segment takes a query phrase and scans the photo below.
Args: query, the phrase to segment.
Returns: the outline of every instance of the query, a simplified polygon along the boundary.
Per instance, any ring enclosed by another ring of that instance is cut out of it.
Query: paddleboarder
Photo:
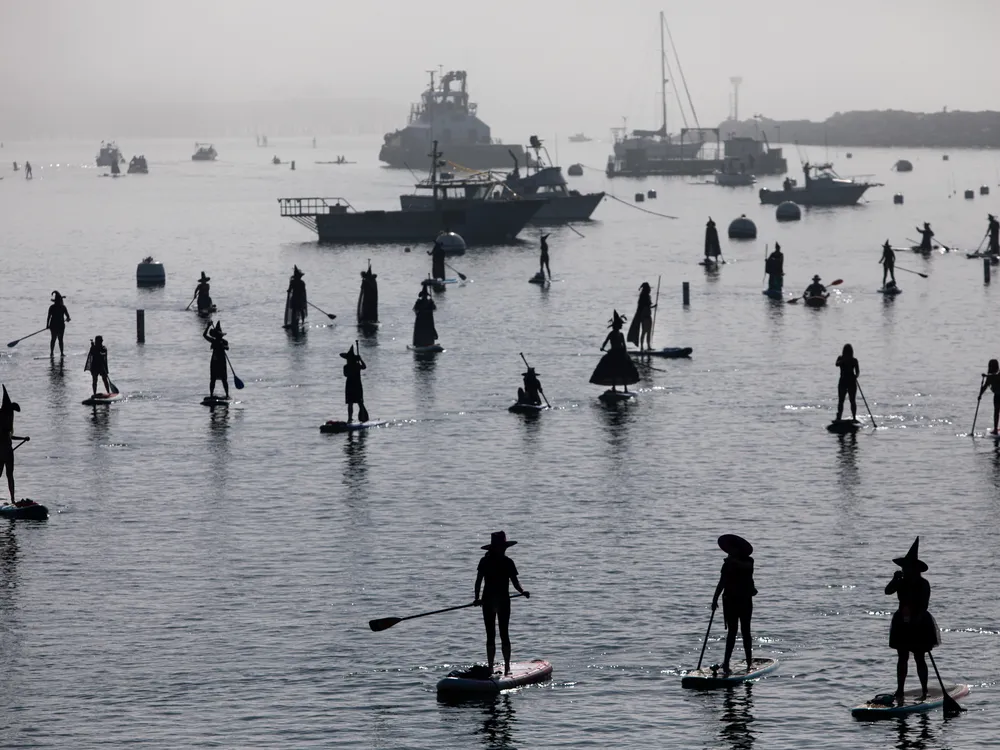
[[[624,385],[624,391],[628,394],[628,385],[638,382],[639,374],[627,351],[625,337],[621,331],[625,320],[624,316],[620,316],[615,309],[609,325],[610,330],[601,346],[602,353],[610,343],[610,349],[601,359],[593,372],[589,382],[597,385],[612,386],[612,391],[616,391],[619,384]]]
[[[422,283],[421,290],[413,309],[416,314],[413,333],[413,347],[425,347],[434,345],[438,337],[435,327],[434,319],[435,303],[430,297],[428,290],[429,283]]]
[[[52,303],[48,310],[46,326],[50,331],[51,336],[50,347],[50,357],[54,355],[54,349],[57,342],[60,350],[60,356],[64,357],[64,350],[63,339],[65,331],[65,323],[72,321],[64,302],[64,297],[57,291],[53,291],[51,295]]]
[[[304,274],[295,264],[286,294],[286,305],[284,317],[284,327],[296,330],[303,325],[308,314],[306,285],[303,279]]]
[[[645,338],[646,350],[651,349],[650,339],[652,324],[652,311],[655,306],[651,297],[651,285],[647,282],[643,282],[639,288],[640,292],[636,312],[630,325],[627,336],[627,341],[639,347],[639,351],[643,351],[642,342]]]
[[[445,252],[442,244],[439,238],[435,240],[432,250],[428,253],[432,256],[432,278],[436,281],[446,279],[445,266]]]
[[[29,180],[33,178],[32,167],[30,161],[26,161],[24,170],[26,179]]]
[[[849,396],[852,416],[852,420],[856,422],[856,397],[858,385],[857,379],[860,373],[860,367],[858,361],[855,357],[852,345],[848,343],[843,346],[842,354],[836,359],[836,365],[840,370],[840,377],[838,383],[838,407],[835,421],[840,421],[842,417],[845,397]]]
[[[928,687],[928,672],[925,655],[940,643],[937,624],[928,609],[931,589],[929,582],[920,575],[928,570],[928,566],[918,558],[919,540],[918,536],[904,557],[894,558],[893,562],[900,567],[885,588],[885,595],[897,594],[899,607],[893,615],[890,628],[889,646],[897,651],[897,686],[896,699],[899,706],[904,705],[904,688],[908,670],[908,655],[913,654],[922,691],[921,700],[926,699]]]
[[[993,429],[991,434],[997,435],[1000,427],[1000,362],[996,359],[991,359],[988,364],[987,374],[984,376],[979,396],[980,400],[983,394],[989,387],[993,392]]]
[[[727,630],[727,635],[724,659],[721,666],[724,673],[731,673],[730,660],[735,647],[737,633],[741,630],[745,655],[745,659],[748,669],[752,666],[752,645],[751,622],[753,607],[753,596],[758,593],[754,583],[753,574],[754,570],[753,547],[748,541],[734,534],[726,534],[719,537],[718,545],[727,555],[722,567],[720,579],[714,594],[712,604],[712,611],[717,610],[720,594],[723,601],[723,617]]]
[[[197,309],[200,314],[205,314],[211,312],[212,306],[212,301],[210,295],[210,278],[202,271],[197,285],[194,294],[197,300]]]
[[[989,237],[988,250],[988,254],[996,256],[1000,254],[1000,223],[994,215],[988,214],[988,225],[987,236]]]
[[[534,405],[538,406],[542,404],[542,396],[543,390],[534,367],[528,366],[527,371],[522,374],[523,380],[523,388],[518,388],[517,403],[522,404]]]
[[[921,241],[918,249],[922,252],[931,252],[933,248],[931,240],[935,236],[932,230],[929,222],[924,222],[923,229],[917,227],[916,231],[921,234]]]
[[[362,324],[374,324],[378,322],[378,294],[377,275],[372,272],[369,259],[367,271],[361,271],[361,279],[362,279],[357,308],[357,314],[358,322]]]
[[[718,264],[718,258],[721,254],[721,250],[717,228],[713,219],[709,217],[706,227],[704,246],[705,264]]]
[[[89,351],[85,364],[84,371],[90,371],[92,378],[92,395],[97,395],[97,384],[99,376],[103,381],[106,393],[110,394],[111,390],[109,382],[108,353],[106,348],[103,343],[103,336],[97,335],[91,342]]]
[[[364,401],[363,386],[361,378],[361,371],[366,369],[367,365],[360,356],[360,352],[355,353],[353,346],[346,352],[339,355],[347,361],[343,367],[343,373],[346,379],[345,390],[345,400],[348,410],[348,423],[352,422],[354,403],[358,404],[359,422],[368,422],[368,416]]]
[[[821,283],[821,277],[818,275],[814,275],[812,282],[806,289],[802,296],[805,297],[814,297],[819,296],[824,297],[828,297],[827,288]]]
[[[885,289],[887,276],[891,276],[893,287],[896,283],[894,272],[895,258],[895,253],[887,238],[882,248],[882,255],[879,261],[883,266],[883,286]]]
[[[550,283],[552,279],[550,266],[549,249],[547,242],[547,238],[550,234],[543,234],[540,238],[540,268],[539,273],[540,277],[544,279],[547,272]]]
[[[526,597],[530,599],[530,593],[523,589],[518,579],[518,572],[514,563],[505,553],[506,549],[516,544],[516,541],[508,541],[504,530],[491,533],[490,543],[481,547],[487,552],[478,563],[474,603],[482,607],[483,615],[487,638],[487,657],[490,673],[493,673],[496,649],[495,644],[496,626],[499,625],[502,653],[505,666],[504,675],[510,674],[511,646],[509,635],[510,603],[509,592],[509,584]],[[479,596],[482,585],[482,598]]]
[[[14,465],[14,450],[13,441],[29,441],[30,437],[21,437],[14,435],[14,412],[21,412],[19,404],[11,401],[5,386],[2,386],[2,403],[0,403],[0,473],[6,472],[11,505],[15,505],[15,482],[13,473]]]
[[[783,265],[784,257],[779,243],[775,242],[775,249],[767,258],[765,262],[765,272],[768,276],[768,292],[773,296],[781,297],[783,286]]]
[[[210,365],[210,397],[214,397],[214,391],[217,381],[221,381],[225,392],[225,397],[229,399],[229,388],[226,353],[229,348],[229,344],[225,339],[225,334],[222,329],[221,322],[217,322],[214,327],[210,322],[203,333],[203,338],[210,343],[212,351]]]

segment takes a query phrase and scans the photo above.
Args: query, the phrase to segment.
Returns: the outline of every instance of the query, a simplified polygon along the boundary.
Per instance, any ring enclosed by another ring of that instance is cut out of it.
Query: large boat
[[[508,147],[492,140],[490,128],[477,117],[477,104],[470,103],[466,85],[466,71],[450,71],[442,76],[439,85],[435,85],[435,72],[430,72],[430,86],[422,93],[420,103],[412,105],[406,128],[386,134],[379,155],[379,160],[395,168],[409,167],[423,162],[433,141],[437,141],[448,154],[448,159],[457,166],[472,169],[485,169],[507,165],[509,147],[520,157],[524,155],[520,146]],[[459,85],[459,89],[451,90],[453,81]]]
[[[724,152],[726,165],[735,163],[737,172],[749,172],[757,176],[778,175],[787,173],[787,162],[784,158],[782,148],[771,148],[766,135],[762,133],[762,140],[749,137],[740,137],[732,136],[724,141]]]
[[[211,161],[217,159],[217,152],[214,148],[214,144],[202,143],[195,143],[196,151],[191,158],[196,161]]]
[[[606,193],[600,192],[583,194],[578,191],[569,189],[560,167],[552,165],[542,141],[535,136],[530,136],[530,147],[535,153],[534,164],[530,163],[525,166],[525,175],[521,175],[517,158],[512,154],[515,164],[514,170],[506,176],[504,183],[514,194],[522,197],[546,199],[546,203],[534,216],[531,220],[533,224],[557,224],[578,221],[587,221]],[[545,157],[541,156],[544,149]]]
[[[866,191],[881,184],[842,178],[833,171],[831,164],[812,165],[807,162],[803,165],[804,179],[804,186],[797,186],[794,180],[786,177],[782,190],[761,189],[759,195],[761,203],[774,205],[789,201],[805,206],[854,206]]]
[[[576,143],[589,142],[593,140],[584,134],[585,133],[580,132],[572,135],[568,137],[569,142]]]
[[[358,211],[343,198],[279,198],[281,215],[289,217],[318,234],[320,242],[341,243],[375,243],[432,242],[440,232],[454,232],[462,236],[469,245],[503,244],[513,240],[545,202],[537,199],[500,199],[495,192],[507,190],[501,182],[482,179],[456,180],[439,178],[438,170],[443,163],[435,141],[433,148],[431,177],[417,185],[418,194],[400,196],[401,211]],[[429,195],[419,194],[429,190]]]
[[[99,153],[96,159],[96,165],[99,167],[109,167],[114,163],[116,164],[124,161],[119,148],[113,140],[106,143],[102,141]]]

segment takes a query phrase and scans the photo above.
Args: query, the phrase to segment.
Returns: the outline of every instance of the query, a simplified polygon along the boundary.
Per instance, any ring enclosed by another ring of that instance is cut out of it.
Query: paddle
[[[861,388],[859,380],[855,382],[857,382],[858,390],[865,404],[867,410],[872,421],[873,428],[877,429],[877,424],[876,424],[872,413],[865,397]]]
[[[19,339],[14,340],[8,343],[7,346],[9,348],[15,347],[19,342],[38,334],[49,329],[46,327]]]
[[[12,451],[17,449],[18,448],[26,442],[30,441],[30,437],[26,437],[21,439],[21,440],[17,445],[13,446]]]
[[[327,313],[317,306],[311,302],[306,302],[308,304],[327,316],[330,320],[334,320],[337,316],[334,314]]]
[[[475,602],[467,604],[431,611],[410,616],[400,617],[391,617],[375,619],[369,621],[369,627],[374,632],[378,632],[386,630],[403,621],[457,610],[476,606]],[[518,593],[510,596],[511,599],[523,596],[523,594]]]
[[[928,274],[923,273],[914,271],[906,268],[901,267],[897,265],[895,267],[896,269],[915,274],[923,278],[929,278]]]
[[[945,717],[960,715],[959,714],[966,711],[955,699],[950,696],[946,689],[931,652],[931,651],[926,652],[929,657],[942,690]]]
[[[786,301],[787,303],[792,304],[796,303],[806,295],[801,295],[800,297],[792,298]],[[835,286],[839,285],[843,283],[843,279],[838,279],[831,282],[828,286]]]
[[[648,341],[650,348],[655,328],[656,316],[658,308],[658,301],[660,289],[660,286],[662,275],[658,275],[658,279],[656,297],[653,308],[653,316]]]
[[[765,270],[762,277],[762,284],[765,283],[767,277],[766,266],[767,259],[768,255],[768,246],[766,243],[765,248]]]
[[[714,607],[711,612],[709,623],[706,632],[698,662],[696,669],[696,671],[701,669],[703,658],[707,646],[707,642],[711,629],[714,617],[715,609]]]
[[[552,408],[548,401],[543,391],[540,388],[540,392],[547,407]],[[526,367],[530,369],[530,364],[529,366],[523,354],[524,353],[519,353]]]
[[[225,355],[228,363],[233,374],[234,384],[237,389],[244,389],[244,382],[237,376],[229,358],[227,352]]]
[[[468,277],[462,273],[458,271],[452,266],[449,263],[445,262],[446,267],[454,271],[462,281],[467,281]]]
[[[185,309],[185,311],[188,311],[194,302],[197,297],[197,292],[195,292],[195,294],[192,298],[192,299],[188,304]]]
[[[120,393],[120,392],[116,385],[111,381],[108,375],[108,383],[111,393],[116,395]]]
[[[977,404],[974,416],[974,419],[970,433],[970,437],[975,437],[975,426],[978,416],[979,407],[981,402],[982,395],[984,391],[983,386],[985,382],[986,376],[985,374],[981,374],[981,381],[980,390],[979,394],[977,398]]]

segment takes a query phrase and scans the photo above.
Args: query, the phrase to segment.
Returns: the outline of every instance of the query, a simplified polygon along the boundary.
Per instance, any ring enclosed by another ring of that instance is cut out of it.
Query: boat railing
[[[281,216],[291,218],[312,231],[318,232],[316,218],[321,215],[338,214],[357,211],[346,199],[339,197],[307,197],[303,198],[278,198]]]

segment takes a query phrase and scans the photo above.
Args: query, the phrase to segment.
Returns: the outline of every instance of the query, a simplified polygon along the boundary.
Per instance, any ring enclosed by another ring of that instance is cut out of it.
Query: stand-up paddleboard
[[[606,403],[614,403],[627,402],[633,400],[635,397],[635,393],[631,392],[612,390],[609,389],[600,395],[599,399]]]
[[[878,290],[881,294],[888,296],[895,296],[902,293],[901,289],[897,287],[883,287]]]
[[[763,290],[762,294],[774,300],[783,300],[783,293],[779,291],[769,290]]]
[[[550,281],[543,273],[537,273],[529,279],[529,283],[537,284],[542,285],[547,283]]]
[[[439,291],[444,289],[447,285],[458,284],[460,279],[454,278],[448,278],[446,279],[434,279],[432,284],[435,289]]]
[[[13,505],[7,504],[0,506],[0,517],[18,520],[46,520],[49,514],[46,507],[31,500],[21,500]]]
[[[206,317],[218,311],[217,306],[213,304],[210,308],[197,308],[197,314],[201,317]]]
[[[508,411],[513,413],[532,414],[536,414],[544,411],[550,408],[548,405],[542,404],[539,405],[516,402],[509,407]]]
[[[389,422],[382,420],[373,420],[365,422],[347,422],[341,421],[329,420],[320,426],[320,432],[325,434],[357,431],[361,431],[386,425]]]
[[[82,401],[82,404],[88,406],[114,403],[123,399],[123,394],[99,393]]]
[[[828,297],[823,295],[814,295],[812,296],[805,296],[802,298],[804,305],[811,307],[825,307],[828,303]]]
[[[877,695],[872,700],[851,709],[851,713],[854,718],[866,720],[873,720],[898,717],[908,714],[920,713],[942,708],[944,699],[941,689],[937,684],[928,689],[927,697],[921,701],[921,688],[912,688],[904,691],[904,700],[902,705],[897,705],[894,692],[888,692]],[[957,700],[968,695],[970,691],[970,686],[962,684],[946,685],[948,695],[953,699]]]
[[[693,348],[689,347],[667,347],[662,349],[641,351],[639,350],[630,350],[629,354],[634,357],[642,357],[649,356],[665,358],[689,358],[693,352]]]
[[[702,260],[697,264],[708,269],[718,268],[719,265],[727,263],[723,260],[717,261]]]
[[[521,686],[545,681],[551,678],[553,669],[551,664],[544,660],[537,659],[526,662],[512,662],[510,675],[502,675],[502,666],[491,675],[488,674],[488,667],[479,665],[468,670],[454,670],[437,683],[438,694],[444,696],[459,696],[492,695]]]
[[[407,348],[416,353],[438,353],[446,351],[443,346],[437,344],[426,346],[416,346],[408,345]]]
[[[844,434],[853,433],[864,427],[863,423],[857,420],[851,419],[842,419],[838,420],[834,420],[825,428],[832,433],[839,434]]]
[[[971,259],[990,258],[992,263],[995,264],[1000,263],[1000,255],[993,254],[988,252],[976,251],[974,252],[966,252],[966,258]]]
[[[758,679],[776,670],[778,666],[778,660],[771,658],[753,658],[749,669],[744,661],[734,663],[731,673],[725,674],[718,665],[690,671],[682,677],[682,687],[696,689],[714,689],[733,686],[741,683]]]
[[[206,396],[201,402],[202,405],[213,407],[223,405],[228,405],[232,403],[231,398],[224,396]]]

